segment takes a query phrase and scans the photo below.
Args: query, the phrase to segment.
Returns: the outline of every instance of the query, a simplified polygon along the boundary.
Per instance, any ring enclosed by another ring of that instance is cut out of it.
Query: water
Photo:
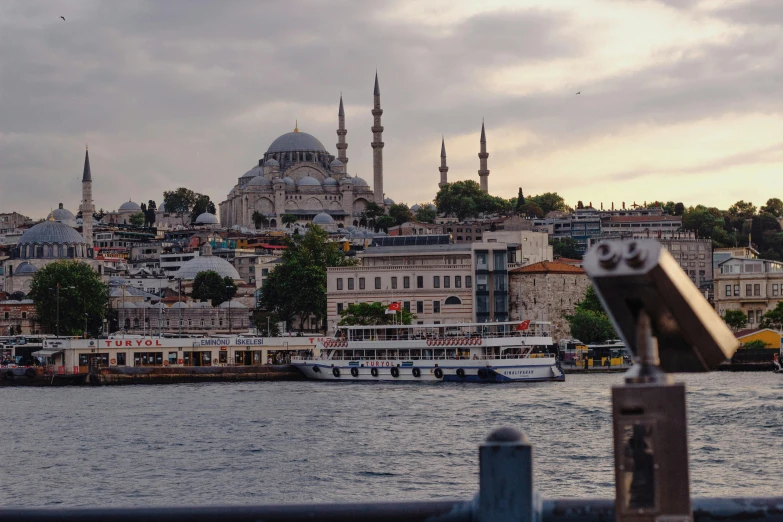
[[[493,428],[505,425],[523,428],[535,445],[535,479],[545,497],[613,497],[609,386],[622,381],[619,374],[602,375],[568,375],[567,382],[492,386],[451,384],[421,385],[319,383],[315,382],[245,383],[87,388],[1,388],[0,497],[5,506],[52,506],[229,504],[470,498],[478,488],[477,446]],[[778,496],[783,470],[783,376],[767,373],[718,373],[687,376],[692,488],[693,496]]]

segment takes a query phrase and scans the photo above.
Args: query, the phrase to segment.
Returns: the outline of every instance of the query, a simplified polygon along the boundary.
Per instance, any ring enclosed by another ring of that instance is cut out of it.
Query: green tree
[[[767,312],[762,316],[761,327],[774,329],[779,331],[783,330],[783,301],[777,303],[776,307],[774,309]]]
[[[750,202],[746,202],[741,200],[731,206],[728,210],[728,214],[735,217],[743,219],[751,219],[756,213],[756,207]]]
[[[585,294],[585,298],[577,304],[576,309],[573,315],[565,315],[569,323],[572,336],[587,344],[599,342],[618,337],[613,325],[607,315],[594,288],[590,285]]]
[[[263,226],[267,226],[269,221],[264,215],[257,211],[254,211],[251,217],[252,220],[256,229],[260,228]]]
[[[545,215],[552,211],[557,211],[564,212],[568,210],[564,199],[556,193],[549,192],[528,198],[527,201],[536,203],[541,209]]]
[[[280,322],[280,318],[275,313],[261,310],[257,310],[252,313],[251,320],[254,327],[263,335],[268,337],[271,336],[278,336],[280,332],[278,324]]]
[[[145,223],[145,215],[142,211],[134,214],[129,217],[130,224],[137,227],[143,227]]]
[[[767,213],[772,215],[776,217],[783,217],[783,201],[778,198],[772,198],[767,200],[766,205],[761,207],[759,210],[760,213]]]
[[[735,331],[745,327],[748,322],[746,314],[740,310],[726,310],[722,318],[727,325]]]
[[[191,210],[191,223],[195,223],[198,216],[204,213],[216,214],[216,208],[214,204],[211,200],[208,195],[197,194],[196,200]]]
[[[683,215],[685,211],[685,207],[683,203],[679,202],[674,205],[674,208],[673,215],[677,216],[681,216]]]
[[[350,304],[340,312],[341,317],[340,326],[373,325],[380,325],[399,324],[410,325],[416,316],[403,309],[393,314],[386,314],[387,306],[379,302],[373,303],[354,303]]]
[[[699,238],[710,238],[716,226],[722,225],[723,221],[723,215],[719,210],[706,207],[702,205],[698,205],[695,207],[689,207],[684,213],[682,217],[682,227],[686,230],[696,231]]]
[[[461,221],[472,217],[476,217],[480,214],[503,213],[509,212],[511,208],[511,203],[505,199],[492,196],[481,190],[479,184],[472,180],[467,180],[447,184],[440,189],[435,199],[435,204],[439,213],[456,217]]]
[[[396,225],[400,225],[406,222],[409,222],[414,220],[413,214],[409,208],[406,204],[392,204],[389,209],[389,215],[393,218]]]
[[[197,200],[199,195],[193,191],[184,187],[181,187],[173,191],[163,191],[165,209],[167,213],[174,214],[181,219],[183,226],[185,222],[184,216],[190,212]]]
[[[758,339],[747,342],[743,345],[741,349],[754,350],[763,349],[768,348],[766,344],[763,340]]]
[[[292,214],[283,214],[281,218],[281,220],[282,224],[287,225],[293,224],[297,222],[298,219],[296,215]]]
[[[377,233],[380,229],[387,233],[389,228],[395,226],[396,223],[394,217],[387,215],[382,215],[376,219],[374,228]]]
[[[523,191],[521,187],[518,188],[518,193],[516,201],[514,203],[515,212],[520,215],[523,215],[525,212],[525,199],[523,193]]]
[[[151,227],[156,223],[156,213],[157,209],[156,204],[154,200],[149,200],[148,202],[147,209],[145,213],[145,225]]]
[[[416,214],[416,221],[424,223],[434,223],[437,216],[437,212],[436,209],[428,205],[422,205],[418,212]]]
[[[523,208],[523,212],[526,217],[531,218],[543,218],[545,214],[543,210],[536,202],[532,201],[528,201]]]
[[[298,315],[300,319],[299,330],[304,329],[304,320],[313,315],[321,322],[326,318],[326,272],[328,267],[341,266],[346,265],[345,257],[338,243],[328,241],[328,234],[316,225],[312,225],[304,235],[296,235],[286,239],[286,249],[283,254],[281,263],[271,271],[262,290],[261,303],[266,311],[275,313],[280,319],[290,324]]]
[[[57,261],[42,268],[34,274],[31,283],[31,289],[27,297],[34,301],[39,322],[46,325],[51,333],[57,333],[58,299],[59,292],[59,335],[85,335],[85,319],[86,321],[86,333],[96,335],[102,326],[102,320],[106,314],[109,294],[107,286],[101,281],[99,276],[88,264],[77,261]]]
[[[555,258],[563,257],[561,258],[582,259],[582,254],[580,251],[578,243],[575,239],[568,237],[562,238],[550,238],[550,243],[553,247],[553,251]]]
[[[236,285],[230,277],[221,277],[216,271],[207,271],[199,272],[194,279],[191,297],[196,300],[205,301],[209,300],[213,306],[217,306],[233,297],[236,293],[237,289]]]

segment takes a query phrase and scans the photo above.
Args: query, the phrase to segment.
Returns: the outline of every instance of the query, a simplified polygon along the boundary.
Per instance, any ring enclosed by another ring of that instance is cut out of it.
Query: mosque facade
[[[220,205],[220,223],[227,228],[236,226],[254,228],[253,216],[256,211],[265,218],[270,228],[282,227],[281,219],[284,214],[293,214],[299,223],[309,223],[320,214],[326,214],[336,222],[348,226],[357,226],[368,203],[374,202],[382,206],[392,204],[391,200],[384,199],[383,184],[382,137],[380,91],[376,74],[374,91],[373,118],[373,188],[361,177],[348,175],[346,169],[348,163],[344,107],[341,95],[338,109],[337,156],[331,155],[317,138],[299,130],[297,125],[293,132],[286,133],[274,140],[256,166],[241,176]]]

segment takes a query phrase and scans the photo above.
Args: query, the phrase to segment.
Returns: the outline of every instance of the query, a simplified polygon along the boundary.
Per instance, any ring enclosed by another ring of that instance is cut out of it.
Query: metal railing
[[[472,500],[296,505],[151,507],[111,508],[36,508],[24,509],[0,508],[0,520],[5,522],[50,521],[66,522],[73,521],[87,522],[108,521],[119,522],[144,520],[150,522],[164,521],[185,522],[217,521],[221,522],[280,521],[412,521],[487,522],[501,521],[546,522],[611,522],[615,520],[615,500],[542,500],[533,485],[533,447],[522,433],[514,429],[502,428],[493,432],[479,448],[479,492]],[[773,498],[720,499],[693,499],[693,522],[783,522],[783,497]]]

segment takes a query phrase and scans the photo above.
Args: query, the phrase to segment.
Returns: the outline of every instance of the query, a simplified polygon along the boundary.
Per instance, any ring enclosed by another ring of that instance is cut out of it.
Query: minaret
[[[440,178],[439,188],[442,188],[448,183],[447,178],[447,174],[449,169],[447,165],[446,157],[445,144],[445,138],[442,138],[441,157],[441,164],[439,168],[441,179]]]
[[[86,146],[82,185],[82,201],[80,206],[80,210],[82,214],[82,235],[91,249],[93,246],[93,216],[95,208],[93,204],[92,193],[92,182],[88,151]]]
[[[485,135],[484,122],[482,121],[480,144],[480,152],[478,156],[480,160],[480,168],[478,172],[480,179],[480,186],[482,191],[488,192],[488,176],[490,172],[487,168],[487,159],[489,155],[486,150],[486,139]]]
[[[348,159],[346,155],[347,144],[345,138],[347,131],[345,127],[345,118],[342,95],[341,93],[340,98],[338,114],[338,131],[337,129],[338,141],[336,147],[338,151],[338,159],[347,167]]]
[[[374,105],[371,113],[374,117],[374,124],[371,130],[373,134],[373,140],[371,144],[373,151],[373,178],[374,202],[382,206],[384,205],[383,178],[383,161],[382,150],[384,146],[382,139],[382,133],[384,129],[381,123],[381,116],[383,112],[380,105],[380,94],[377,71],[376,70],[374,92]]]

